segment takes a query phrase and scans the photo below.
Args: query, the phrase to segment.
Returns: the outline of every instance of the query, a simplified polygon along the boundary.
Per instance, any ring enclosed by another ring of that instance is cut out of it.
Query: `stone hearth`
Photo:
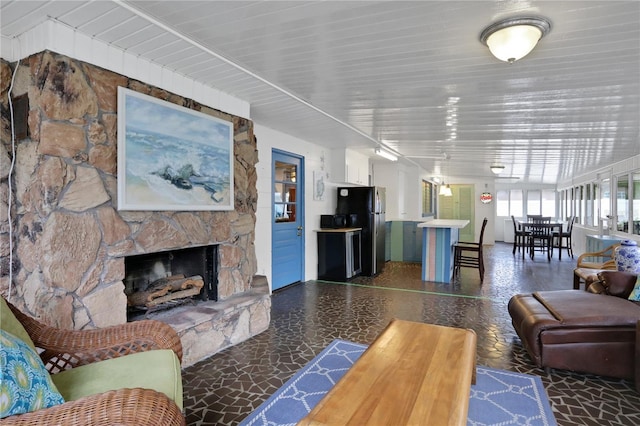
[[[223,301],[198,301],[195,306],[185,305],[152,314],[149,318],[165,322],[173,327],[180,336],[184,351],[183,362],[183,367],[191,365],[225,348],[232,346],[266,330],[269,326],[271,302],[268,283],[264,276],[256,276],[253,280],[252,287],[250,291],[235,295]]]
[[[270,298],[265,280],[256,278],[255,232],[257,148],[252,121],[221,112],[141,82],[53,52],[46,51],[22,60],[17,70],[5,61],[1,62],[2,125],[0,157],[0,197],[4,206],[8,206],[9,182],[12,178],[13,258],[13,279],[10,300],[23,311],[50,325],[66,329],[98,328],[126,322],[126,297],[124,293],[124,256],[214,244],[218,245],[218,301],[199,305],[193,313],[179,312],[171,322],[179,332],[185,347],[185,366],[264,330],[269,324]],[[234,128],[234,209],[230,211],[117,211],[117,91],[118,85],[231,122]],[[16,124],[25,126],[24,136],[16,142],[14,174],[8,177],[8,166],[13,156],[8,111],[7,91],[14,71],[16,75],[12,97],[27,96],[26,109],[16,112]],[[7,297],[9,292],[8,210],[3,207],[0,217],[0,290]]]

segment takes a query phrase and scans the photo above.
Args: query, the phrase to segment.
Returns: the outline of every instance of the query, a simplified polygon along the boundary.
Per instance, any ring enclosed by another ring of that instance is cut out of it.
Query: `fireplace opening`
[[[130,321],[143,313],[149,313],[200,300],[217,300],[218,252],[217,245],[205,246],[125,257],[125,276],[124,280],[125,292],[128,302],[127,314]]]

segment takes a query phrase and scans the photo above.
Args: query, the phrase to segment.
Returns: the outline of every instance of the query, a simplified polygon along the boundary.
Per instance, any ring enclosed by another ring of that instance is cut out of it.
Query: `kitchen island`
[[[449,283],[451,280],[453,272],[454,246],[459,240],[459,230],[468,224],[470,220],[440,219],[435,219],[425,222],[420,223],[416,226],[423,229],[422,238],[422,281],[429,281]]]

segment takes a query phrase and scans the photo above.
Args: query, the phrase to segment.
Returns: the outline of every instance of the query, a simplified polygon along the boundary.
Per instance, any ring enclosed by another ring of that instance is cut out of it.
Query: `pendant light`
[[[440,186],[439,195],[450,197],[448,196],[452,196],[452,191],[449,184],[444,184],[444,183]]]
[[[449,185],[450,184],[445,184],[444,177],[443,175],[443,180],[442,185],[440,185],[439,191],[439,195],[448,197],[452,195],[452,191]],[[445,160],[444,164],[445,174],[448,170],[447,163],[450,157],[445,153]]]

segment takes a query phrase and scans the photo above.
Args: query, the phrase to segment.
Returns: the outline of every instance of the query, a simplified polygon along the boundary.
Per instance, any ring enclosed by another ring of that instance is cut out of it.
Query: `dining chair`
[[[529,225],[528,229],[531,233],[528,237],[529,245],[529,252],[531,259],[533,259],[536,251],[545,252],[547,253],[547,257],[550,262],[553,250],[553,227],[551,227],[551,217],[539,216],[531,219],[532,225]]]
[[[522,225],[517,221],[513,215],[511,215],[512,220],[514,229],[514,236],[513,255],[515,255],[517,249],[518,251],[522,250],[522,255],[524,259],[524,254],[526,250],[528,238],[530,232],[522,227]]]
[[[454,246],[454,276],[458,276],[461,267],[477,268],[479,272],[481,284],[483,282],[484,274],[483,245],[483,238],[488,219],[485,217],[481,228],[480,237],[478,242],[469,242],[459,241]]]
[[[574,257],[572,249],[572,233],[573,227],[577,216],[571,216],[568,222],[566,232],[561,229],[553,232],[553,238],[556,243],[559,250],[559,259],[561,260],[562,253],[562,249],[565,248],[567,249],[567,254],[572,258]],[[562,244],[566,241],[566,245]]]

